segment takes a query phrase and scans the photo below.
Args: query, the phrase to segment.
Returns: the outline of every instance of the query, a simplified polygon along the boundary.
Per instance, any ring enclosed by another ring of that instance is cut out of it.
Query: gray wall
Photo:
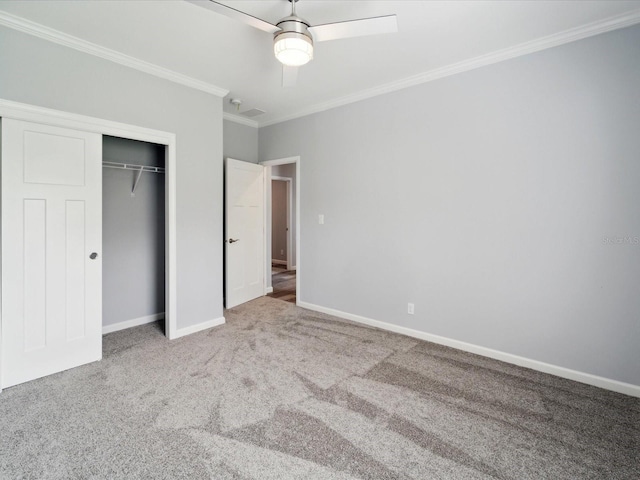
[[[195,325],[223,316],[222,290],[222,99],[92,56],[0,26],[0,98],[171,132],[177,136],[177,291],[178,329]]]
[[[258,163],[258,128],[251,127],[228,120],[223,120],[223,146],[224,158],[231,158],[245,161],[253,163]]]
[[[356,314],[640,386],[640,213],[640,25],[515,59],[260,130],[260,159],[301,155],[302,172],[301,189],[302,301]],[[407,315],[407,302],[415,303],[415,316]],[[317,214],[325,214],[325,225],[318,225]]]
[[[143,173],[135,192],[135,196],[131,196],[132,186],[137,175],[135,171],[103,168],[103,237],[102,260],[103,282],[103,326],[165,312],[165,174]],[[119,138],[103,136],[103,160],[115,162],[164,167],[165,159],[165,146]]]
[[[292,243],[291,247],[292,251],[292,261],[293,267],[296,267],[296,197],[297,193],[296,176],[296,166],[295,162],[290,164],[279,165],[271,167],[271,175],[292,179],[291,183],[292,193],[292,199],[291,212],[292,216],[291,233]]]

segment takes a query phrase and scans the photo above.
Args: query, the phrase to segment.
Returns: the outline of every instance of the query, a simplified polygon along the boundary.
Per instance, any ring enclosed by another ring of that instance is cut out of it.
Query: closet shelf
[[[132,170],[138,172],[131,192],[131,196],[135,196],[135,192],[136,190],[143,172],[152,173],[165,173],[165,168],[161,167],[148,166],[142,165],[122,163],[106,161],[102,161],[102,166],[106,168],[122,169],[127,170]]]

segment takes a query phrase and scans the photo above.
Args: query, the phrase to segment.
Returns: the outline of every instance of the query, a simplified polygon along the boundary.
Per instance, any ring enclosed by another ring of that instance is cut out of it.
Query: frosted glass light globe
[[[277,59],[283,64],[289,66],[300,66],[309,62],[313,57],[313,44],[310,38],[302,34],[294,32],[289,32],[278,35],[274,40],[274,52]]]

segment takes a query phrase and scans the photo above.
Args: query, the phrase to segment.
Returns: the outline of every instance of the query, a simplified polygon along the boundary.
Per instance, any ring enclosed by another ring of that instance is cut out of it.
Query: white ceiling
[[[235,108],[226,100],[234,96],[244,101],[241,111],[259,107],[268,113],[254,119],[261,124],[267,124],[389,89],[443,68],[592,23],[607,24],[602,20],[617,17],[614,25],[640,22],[640,0],[577,1],[573,0],[462,1],[300,0],[297,6],[298,14],[313,25],[397,13],[399,33],[348,39],[317,44],[313,61],[300,69],[297,88],[281,88],[281,67],[272,52],[271,35],[181,0],[120,0],[30,1],[0,0],[0,10],[231,91],[224,103],[226,112],[235,113]],[[221,2],[273,23],[290,12],[288,0],[221,0]]]

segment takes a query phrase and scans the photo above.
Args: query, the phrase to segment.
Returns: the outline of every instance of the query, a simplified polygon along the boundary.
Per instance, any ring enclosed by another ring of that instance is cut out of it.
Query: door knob
[[[239,241],[239,239],[235,239],[231,238],[229,239],[229,243],[234,243]]]
[[[97,258],[98,256],[99,255],[95,252],[94,252],[90,254],[90,259],[92,259],[92,260]]]

